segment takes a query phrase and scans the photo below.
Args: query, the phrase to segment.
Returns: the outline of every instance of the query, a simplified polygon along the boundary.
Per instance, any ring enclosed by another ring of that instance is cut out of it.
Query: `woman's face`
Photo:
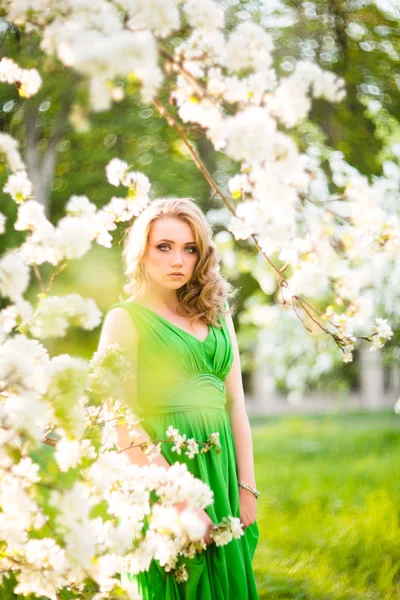
[[[145,265],[148,280],[161,286],[173,289],[178,289],[187,283],[193,275],[199,257],[193,233],[189,224],[179,219],[169,217],[157,219],[151,226],[148,243],[143,261]],[[180,272],[180,276],[174,275]]]

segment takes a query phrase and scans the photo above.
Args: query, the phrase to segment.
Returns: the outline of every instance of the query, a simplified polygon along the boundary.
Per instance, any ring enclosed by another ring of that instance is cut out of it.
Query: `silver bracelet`
[[[260,492],[255,488],[252,487],[244,482],[240,481],[239,480],[238,485],[241,487],[253,493],[257,500],[260,495]]]

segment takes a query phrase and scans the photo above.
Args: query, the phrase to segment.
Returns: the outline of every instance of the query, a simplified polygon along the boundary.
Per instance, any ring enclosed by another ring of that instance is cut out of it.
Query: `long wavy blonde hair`
[[[234,298],[238,292],[230,283],[223,278],[220,272],[220,262],[221,258],[212,239],[212,229],[201,209],[189,198],[166,198],[153,200],[149,206],[141,212],[130,227],[125,231],[123,255],[125,275],[129,282],[123,286],[124,292],[134,300],[141,299],[146,289],[146,279],[142,261],[145,255],[152,225],[156,220],[166,218],[174,218],[179,219],[189,224],[192,230],[198,253],[198,261],[191,279],[183,286],[176,291],[179,302],[178,313],[182,316],[188,316],[191,324],[198,319],[203,319],[208,323],[219,327],[218,316],[232,313],[232,305],[225,311],[225,302]]]

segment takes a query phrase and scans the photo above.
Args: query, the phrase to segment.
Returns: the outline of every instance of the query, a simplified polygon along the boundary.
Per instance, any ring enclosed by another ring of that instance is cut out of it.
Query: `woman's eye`
[[[166,248],[169,249],[169,245],[167,244],[161,244],[156,247],[162,251],[165,251],[162,249]],[[187,247],[186,250],[189,250],[189,253],[192,254],[197,252],[197,248],[193,247]]]

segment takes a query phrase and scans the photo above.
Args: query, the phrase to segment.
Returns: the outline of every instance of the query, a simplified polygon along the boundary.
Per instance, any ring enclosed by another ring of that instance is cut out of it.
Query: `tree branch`
[[[195,150],[186,133],[184,126],[176,120],[174,116],[168,111],[158,98],[153,98],[152,103],[157,109],[161,116],[165,118],[167,122],[178,134],[187,148],[193,161],[204,176],[210,187],[213,192],[213,198],[218,194],[233,216],[238,218],[234,207],[226,195],[221,189],[216,182]],[[332,337],[340,349],[343,350],[343,346],[351,344],[351,338],[342,331],[340,325],[336,325],[329,323],[340,333],[337,334],[330,331],[320,323],[318,319],[313,316],[308,308],[317,313],[320,320],[324,315],[313,307],[305,300],[300,296],[297,295],[292,297],[291,306],[308,332],[310,330],[301,317],[295,307],[295,301],[315,324],[323,331]],[[276,278],[279,290],[288,286],[288,282],[283,273],[289,265],[285,264],[280,270],[262,249],[257,238],[257,234],[251,234],[250,236],[253,240],[256,247],[272,268]],[[283,300],[283,305],[288,304]],[[369,339],[366,336],[361,339]]]

